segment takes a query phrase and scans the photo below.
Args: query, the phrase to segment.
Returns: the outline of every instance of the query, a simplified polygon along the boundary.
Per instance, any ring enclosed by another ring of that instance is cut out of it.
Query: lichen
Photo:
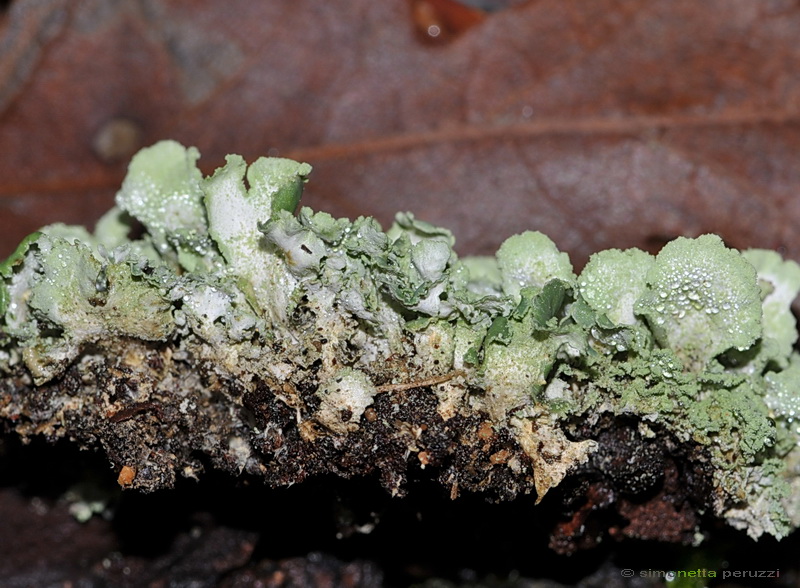
[[[56,224],[28,237],[0,267],[0,413],[23,435],[38,433],[104,446],[115,465],[127,468],[126,486],[151,490],[172,484],[175,474],[195,477],[202,468],[195,455],[204,452],[217,467],[262,476],[275,483],[295,483],[313,472],[379,469],[385,485],[398,492],[410,463],[437,464],[454,497],[461,488],[496,488],[501,497],[534,490],[540,501],[568,477],[594,468],[604,475],[608,457],[593,461],[609,418],[634,423],[647,439],[661,435],[708,480],[704,507],[754,537],[767,533],[781,537],[800,524],[798,440],[800,358],[792,351],[797,335],[790,307],[800,288],[800,266],[769,251],[735,252],[714,235],[676,239],[655,256],[635,249],[598,252],[577,277],[567,255],[541,233],[529,232],[509,238],[494,257],[458,258],[452,233],[403,212],[386,232],[372,218],[338,219],[297,205],[311,166],[283,159],[262,158],[250,165],[233,154],[212,176],[204,179],[196,166],[198,151],[165,141],[136,155],[114,206],[92,232]],[[346,451],[348,443],[366,459],[359,461]],[[625,488],[645,487],[630,480]]]
[[[671,348],[699,369],[704,368],[708,361],[731,348],[741,351],[749,348],[762,335],[760,293],[754,267],[739,253],[725,247],[720,238],[713,235],[704,235],[696,239],[679,238],[667,244],[658,255],[646,278],[648,289],[636,302],[635,312],[645,317],[657,340],[662,346]]]

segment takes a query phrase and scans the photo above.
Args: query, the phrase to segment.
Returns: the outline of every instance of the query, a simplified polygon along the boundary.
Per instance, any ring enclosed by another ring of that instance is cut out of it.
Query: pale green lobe
[[[429,240],[434,241],[442,242],[452,248],[455,243],[455,239],[452,233],[446,229],[416,218],[412,213],[406,212],[396,213],[394,225],[385,233],[390,241],[395,241],[404,235],[408,237],[411,243],[415,244]]]
[[[486,296],[490,295],[494,296],[498,296],[502,295],[502,288],[503,278],[496,258],[492,256],[470,256],[459,259],[462,268],[466,271],[463,287],[476,294]]]
[[[104,267],[84,244],[46,235],[38,240],[34,255],[41,269],[29,283],[27,297],[34,331],[20,331],[23,340],[24,358],[37,383],[46,382],[61,373],[66,363],[77,357],[85,345],[111,333],[118,336],[127,336],[149,341],[166,339],[174,328],[170,305],[155,288],[144,282],[134,280],[127,264],[112,264]]]
[[[216,170],[214,174],[203,183],[204,201],[207,213],[210,234],[227,263],[234,266],[245,263],[248,257],[259,249],[261,234],[258,229],[258,223],[270,221],[270,197],[264,193],[256,191],[250,199],[243,182],[247,167],[243,157],[229,154],[226,158],[226,165]]]
[[[448,285],[446,281],[450,266],[456,259],[452,247],[455,241],[451,232],[415,218],[412,213],[398,213],[392,227],[386,232],[389,248],[377,264],[382,278],[394,296],[403,303],[426,315],[445,316],[451,312],[450,303],[443,303]]]
[[[52,238],[58,238],[73,243],[80,243],[91,246],[95,245],[96,241],[93,235],[85,228],[81,226],[70,225],[66,225],[62,223],[55,223],[42,228],[41,232]]]
[[[84,313],[90,306],[89,300],[98,294],[96,284],[101,268],[100,262],[94,258],[90,249],[84,243],[76,243],[57,236],[46,235],[37,242],[37,255],[41,263],[41,275],[32,288],[30,304],[40,316],[45,317],[54,325],[65,325],[80,312]]]
[[[679,238],[669,243],[661,250],[646,277],[648,288],[634,306],[635,312],[646,318],[659,344],[672,349],[696,369],[700,369],[712,358],[729,349],[746,350],[762,335],[760,291],[755,269],[739,252],[726,248],[717,235],[704,235],[695,239]]]
[[[791,310],[791,304],[800,291],[800,265],[791,260],[784,260],[776,251],[753,249],[741,253],[756,269],[762,290],[763,328],[764,341],[772,340],[776,348],[773,356],[769,358],[776,361],[784,367],[797,339],[796,320]]]
[[[346,230],[348,230],[351,224],[348,220],[343,218],[337,219],[326,212],[315,212],[311,209],[307,207],[302,207],[298,215],[298,221],[305,227],[313,227],[312,231],[327,243],[332,244],[338,244],[342,239]]]
[[[36,242],[42,233],[37,231],[25,237],[20,243],[12,254],[0,264],[0,278],[11,278],[15,266],[20,265],[32,244]],[[7,288],[6,281],[0,282],[0,317],[5,314],[11,301],[11,295]]]
[[[285,316],[289,295],[296,285],[296,281],[286,269],[282,260],[266,250],[266,243],[259,229],[259,223],[265,223],[271,220],[271,195],[266,191],[255,189],[250,195],[243,184],[247,165],[239,155],[229,155],[226,159],[226,165],[218,170],[204,182],[205,200],[210,234],[226,261],[230,272],[239,277],[241,286],[251,305],[259,311],[274,320],[280,321]]]
[[[239,265],[245,263],[246,259],[263,247],[259,226],[276,218],[279,211],[293,211],[300,197],[305,178],[311,171],[309,164],[300,164],[290,160],[274,158],[260,158],[248,168],[243,158],[237,155],[229,155],[226,159],[226,165],[218,169],[213,176],[205,181],[203,186],[205,207],[208,215],[209,232],[228,263]],[[244,183],[245,173],[250,187],[246,188]]]
[[[457,259],[451,247],[455,240],[449,231],[419,220],[409,213],[398,213],[392,227],[385,234],[374,219],[362,217],[353,222],[349,230],[344,233],[342,244],[348,255],[348,264],[352,266],[353,259],[359,259],[358,269],[362,267],[374,282],[376,287],[390,296],[409,309],[427,316],[448,316],[453,310],[452,304],[447,301],[451,266]]]
[[[765,377],[767,388],[764,401],[776,418],[784,419],[794,432],[800,434],[800,357],[794,355],[789,367],[779,372],[768,372]]]
[[[525,407],[532,403],[536,394],[548,383],[546,378],[554,363],[559,345],[554,338],[537,340],[524,336],[524,328],[516,325],[508,333],[509,341],[505,344],[494,342],[486,349],[483,367],[486,384],[488,410],[493,419],[503,421],[510,409]]]
[[[163,141],[140,151],[132,160],[121,189],[116,196],[117,205],[141,222],[147,229],[157,246],[162,250],[167,247],[167,236],[172,235],[188,240],[206,235],[205,211],[203,207],[201,183],[202,175],[196,164],[200,155],[196,148],[186,148],[174,141]]]
[[[452,248],[446,243],[441,241],[431,240],[427,240],[418,243],[412,246],[411,255],[412,263],[422,278],[428,281],[433,282],[442,278],[452,256]]]
[[[263,226],[266,239],[277,247],[283,254],[287,269],[296,277],[306,277],[319,275],[321,260],[329,254],[324,241],[311,230],[302,226],[295,218],[284,212],[285,218],[280,218]]]
[[[144,281],[132,276],[129,265],[125,263],[112,263],[105,267],[104,271],[106,294],[104,304],[98,308],[108,331],[122,336],[135,338],[147,341],[162,341],[168,339],[174,329],[171,304],[156,288]],[[102,287],[100,280],[104,276],[99,276],[95,280],[96,289]]]
[[[231,271],[240,278],[250,303],[274,321],[281,321],[287,312],[289,297],[298,283],[294,273],[302,274],[306,269],[319,261],[321,244],[314,248],[319,254],[310,262],[305,252],[303,239],[316,239],[306,230],[302,229],[287,210],[296,208],[305,179],[311,170],[309,165],[278,158],[261,158],[248,168],[243,158],[237,155],[229,155],[224,166],[203,184],[210,235],[223,255]],[[260,229],[271,224],[280,236],[277,242],[270,243]],[[249,188],[244,183],[245,174]],[[293,230],[287,225],[296,225]]]
[[[647,288],[646,276],[655,259],[652,255],[638,249],[623,250],[611,249],[593,254],[578,279],[579,292],[586,302],[598,315],[604,315],[615,325],[632,325],[638,322],[634,312],[634,304],[640,298]]]
[[[453,250],[455,239],[450,231],[415,218],[413,214],[406,212],[397,214],[394,224],[386,233],[390,240],[395,241],[405,236],[411,244],[411,261],[422,279],[432,283],[441,279],[450,263],[456,259]]]
[[[124,211],[115,205],[99,219],[95,226],[94,235],[95,240],[109,250],[123,245],[127,243],[131,229],[130,219]]]
[[[572,265],[567,254],[559,251],[551,239],[539,232],[529,231],[509,238],[503,243],[497,253],[498,265],[502,274],[503,293],[518,299],[521,289],[525,287],[534,287],[539,288],[552,279],[557,278],[571,284],[575,281]]]
[[[583,350],[585,338],[572,329],[556,332],[557,327],[555,314],[560,311],[566,292],[566,282],[559,279],[552,279],[541,288],[527,287],[522,290],[520,303],[510,317],[501,316],[495,319],[488,329],[484,342],[485,356],[482,366],[486,383],[489,413],[495,419],[502,420],[509,409],[522,408],[531,405],[548,383],[548,378],[560,352],[572,356],[574,350],[579,356]]]
[[[247,172],[247,180],[250,187],[249,193],[262,202],[269,197],[270,205],[266,210],[270,210],[274,214],[281,210],[291,213],[295,212],[301,198],[304,185],[312,169],[308,163],[300,163],[290,159],[271,157],[272,158],[261,157],[251,164]]]

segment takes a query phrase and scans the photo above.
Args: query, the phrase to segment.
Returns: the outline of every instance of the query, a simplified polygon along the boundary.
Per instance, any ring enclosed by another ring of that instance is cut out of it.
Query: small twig
[[[375,387],[379,393],[383,392],[402,391],[415,388],[432,386],[446,382],[456,377],[464,374],[464,370],[454,370],[446,374],[429,378],[404,383],[394,384],[386,384]]]
[[[119,423],[128,420],[141,413],[146,412],[153,411],[159,420],[163,420],[163,415],[160,406],[156,403],[152,401],[145,401],[143,402],[139,402],[115,412],[106,413],[108,420],[112,423]]]

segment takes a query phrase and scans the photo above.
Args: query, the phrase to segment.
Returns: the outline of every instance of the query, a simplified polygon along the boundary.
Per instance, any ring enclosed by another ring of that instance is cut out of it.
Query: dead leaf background
[[[641,0],[533,0],[496,13],[444,44],[420,43],[406,2],[296,0],[292,2],[112,0],[14,0],[4,3],[0,24],[0,257],[7,255],[25,234],[49,222],[92,223],[112,202],[130,154],[141,146],[169,137],[200,147],[207,173],[223,163],[225,153],[239,152],[251,160],[266,153],[308,160],[315,168],[303,202],[340,216],[374,215],[386,226],[396,211],[405,209],[455,232],[460,253],[492,253],[507,236],[526,229],[543,230],[580,265],[598,248],[636,246],[655,251],[668,238],[716,231],[733,247],[773,247],[800,261],[800,240],[793,226],[800,218],[800,135],[797,116],[800,103],[800,6],[788,0],[727,0],[652,2]]]

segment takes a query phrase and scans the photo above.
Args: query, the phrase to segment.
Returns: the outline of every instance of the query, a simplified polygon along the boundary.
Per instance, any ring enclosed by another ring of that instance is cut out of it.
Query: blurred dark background
[[[397,210],[411,209],[420,217],[454,229],[460,253],[492,253],[508,235],[530,228],[544,231],[581,266],[592,251],[612,246],[657,249],[671,237],[714,231],[735,247],[768,246],[800,260],[800,238],[792,226],[800,219],[800,167],[798,113],[800,102],[800,7],[793,1],[675,0],[667,3],[638,0],[576,0],[484,1],[476,8],[451,0],[215,2],[208,0],[6,0],[0,6],[0,257],[7,255],[23,235],[49,222],[92,223],[110,206],[132,152],[159,139],[172,138],[201,149],[203,170],[211,173],[231,151],[252,159],[268,153],[308,160],[315,168],[304,203],[340,216],[375,215],[386,226]]]

